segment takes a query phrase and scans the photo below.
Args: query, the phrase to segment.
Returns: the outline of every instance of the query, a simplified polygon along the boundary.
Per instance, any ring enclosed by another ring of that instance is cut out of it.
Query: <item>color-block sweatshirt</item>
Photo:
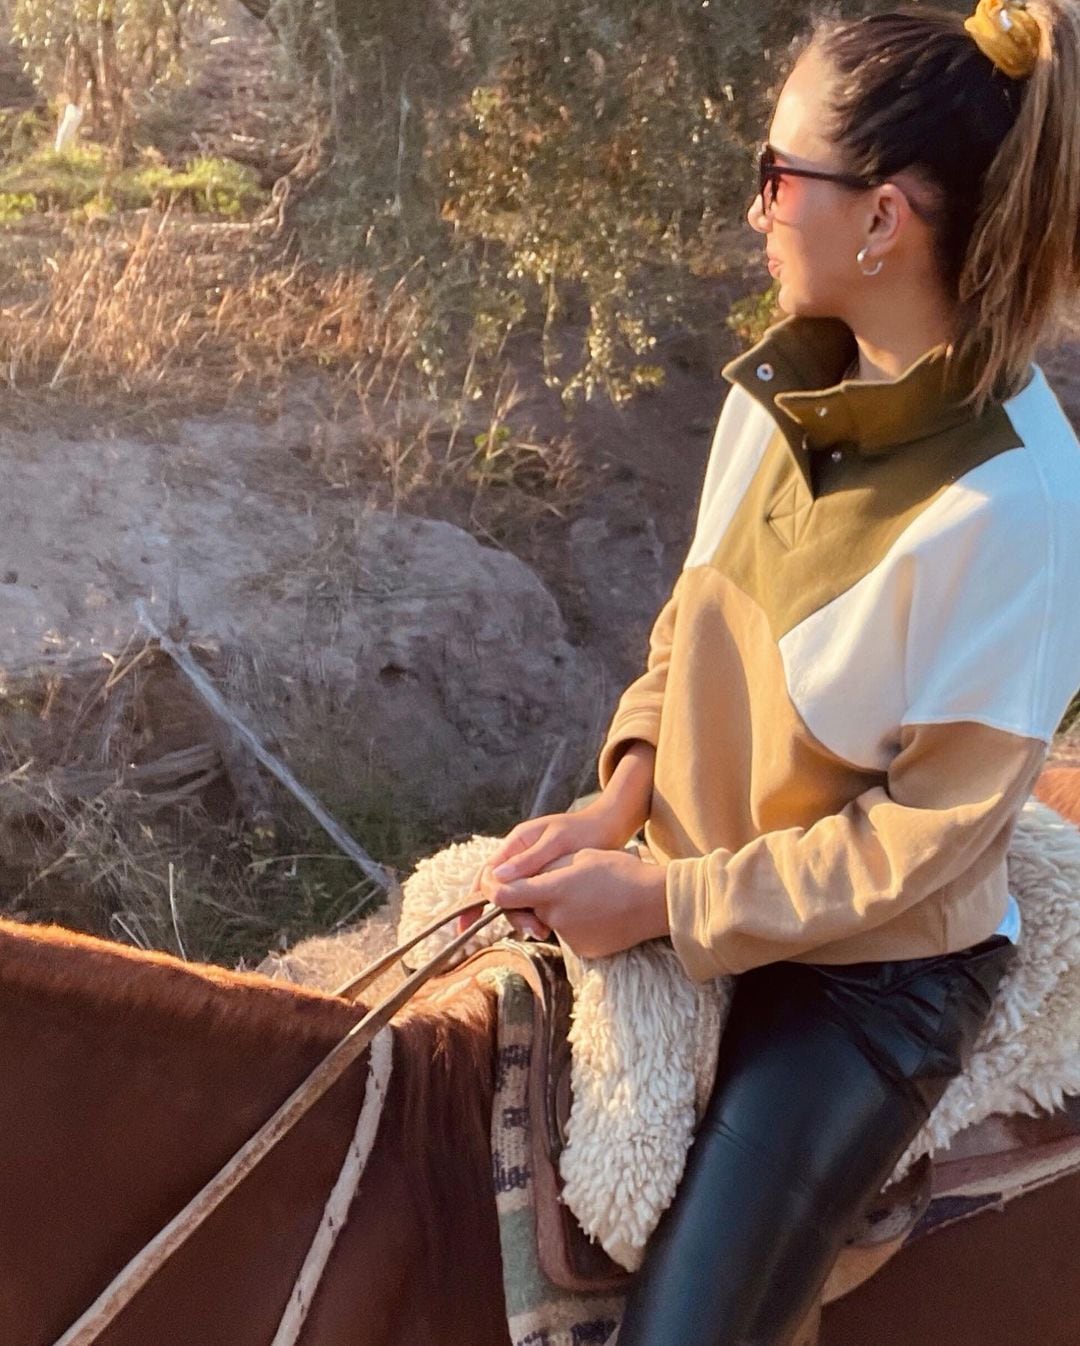
[[[1080,676],[1080,443],[1037,364],[1021,392],[977,416],[959,404],[963,375],[945,365],[945,346],[935,346],[893,381],[843,378],[857,350],[851,330],[838,319],[792,315],[722,370],[732,385],[716,426],[692,542],[680,575],[652,630],[646,671],[622,693],[599,757],[600,784],[607,785],[620,754],[636,739],[656,746],[655,776],[644,840],[665,869],[672,945],[696,981],[781,959],[836,963],[936,955],[970,946],[996,931],[1009,905],[1005,856],[1011,833]]]

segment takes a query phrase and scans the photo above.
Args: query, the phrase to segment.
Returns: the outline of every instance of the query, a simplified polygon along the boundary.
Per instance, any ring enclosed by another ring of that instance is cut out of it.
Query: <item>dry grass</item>
[[[476,385],[467,367],[457,388],[438,396],[408,395],[409,376],[399,379],[400,393],[395,397],[376,384],[361,390],[325,417],[312,441],[312,461],[326,478],[379,508],[400,509],[455,523],[487,542],[513,545],[527,560],[532,558],[530,544],[551,522],[565,519],[582,497],[588,476],[577,445],[569,434],[545,443],[518,415],[523,399],[518,386],[505,370],[489,390]]]
[[[510,541],[564,513],[583,490],[584,474],[570,440],[545,445],[521,425],[521,393],[506,374],[485,391],[476,359],[463,359],[454,389],[432,387],[416,360],[423,309],[401,281],[386,293],[360,270],[322,271],[250,228],[174,218],[167,212],[63,230],[38,219],[9,230],[0,274],[0,411],[10,424],[38,428],[43,422],[81,436],[94,418],[129,429],[165,431],[175,416],[255,402],[261,415],[272,415],[303,394],[317,413],[309,450],[313,467],[361,499],[448,519],[489,540]],[[233,964],[352,922],[372,891],[282,794],[272,789],[253,811],[220,748],[220,738],[154,656],[135,649],[113,671],[79,667],[0,692],[0,886],[8,916],[60,923],[198,959]],[[443,841],[371,782],[355,781],[350,796],[326,802],[379,860],[400,871]],[[288,577],[316,602],[348,601],[332,535],[304,573]],[[320,719],[324,734],[333,735],[333,716]]]
[[[331,842],[294,799],[234,744],[170,660],[153,645],[134,641],[109,670],[93,663],[25,677],[0,689],[0,889],[5,917],[55,923],[199,961],[252,966],[314,934],[332,938],[363,920],[360,950],[397,921],[394,906]],[[280,690],[265,674],[259,650],[233,648],[214,657],[210,671],[228,701],[259,734],[272,741],[296,772],[364,848],[400,878],[412,870],[417,860],[474,829],[500,835],[529,807],[526,800],[501,800],[470,812],[463,834],[422,813],[386,779],[377,761],[366,765],[342,746],[342,724],[349,707],[316,661],[292,682],[286,726],[266,702]]]
[[[285,256],[280,245],[263,239],[249,226],[174,219],[169,210],[105,224],[36,234],[38,247],[24,247],[2,278],[3,322],[0,326],[0,374],[8,388],[39,398],[43,391],[60,391],[86,405],[128,398],[175,409],[196,398],[201,409],[212,410],[240,386],[265,390],[306,366],[332,368],[353,379],[391,380],[408,355],[420,315],[401,285],[382,296],[371,277],[354,270],[327,275]]]
[[[82,433],[89,419],[164,434],[174,417],[236,405],[266,418],[288,408],[301,395],[316,412],[310,458],[327,477],[384,507],[417,509],[461,524],[491,541],[565,514],[585,488],[581,462],[569,437],[544,444],[519,420],[520,395],[504,363],[468,353],[437,377],[424,370],[421,333],[428,316],[405,275],[386,290],[375,277],[356,268],[326,271],[248,224],[206,223],[166,211],[56,231],[37,222],[6,231],[8,244],[0,268],[0,408],[11,426],[37,427],[43,419]]]
[[[88,667],[7,687],[0,708],[0,878],[7,917],[54,922],[150,948],[162,948],[196,961],[256,963],[269,949],[283,949],[313,931],[332,932],[378,904],[381,895],[289,802],[257,780],[254,804],[245,763],[233,762],[216,726],[164,656],[146,646],[129,652],[111,671]],[[409,866],[419,851],[402,818],[346,817],[391,865]]]
[[[363,500],[457,522],[488,542],[515,542],[565,516],[585,487],[584,471],[570,439],[544,443],[524,421],[521,394],[500,364],[501,349],[480,355],[448,339],[456,364],[436,374],[423,363],[430,321],[412,271],[392,284],[354,264],[330,269],[298,257],[291,236],[274,232],[274,219],[240,223],[193,217],[179,203],[79,221],[58,212],[77,203],[52,179],[28,181],[24,163],[9,187],[36,191],[35,202],[58,210],[5,223],[0,261],[0,412],[8,426],[85,436],[90,425],[166,437],[177,417],[232,408],[269,418],[304,401],[316,424],[307,447],[313,467]],[[132,650],[113,672],[75,668],[19,688],[0,689],[0,888],[6,915],[61,923],[201,959],[233,964],[349,923],[371,893],[344,859],[272,788],[255,817],[214,737],[154,658]],[[163,104],[159,126],[180,137],[174,158],[206,140],[208,116],[221,152],[240,141],[277,144],[278,135],[240,120],[226,97],[238,86],[246,106],[252,80],[236,78],[236,53],[186,94],[188,111]],[[362,780],[348,800],[327,799],[340,818],[382,862],[400,870],[446,837],[430,835]],[[348,600],[348,575],[329,536],[307,571],[287,577],[317,604]],[[91,204],[100,197],[100,173],[84,186]],[[251,56],[252,38],[235,43]]]
[[[5,782],[5,832],[10,839],[18,821],[23,880],[5,901],[5,916],[37,922],[53,921],[145,948],[163,949],[193,961],[253,966],[271,949],[284,949],[311,932],[339,929],[378,903],[379,895],[362,877],[350,883],[353,872],[346,858],[328,851],[291,851],[286,848],[260,855],[256,838],[237,821],[214,819],[198,799],[164,817],[157,811],[146,815],[147,795],[115,783],[87,800],[58,796],[42,776],[29,776],[19,783]],[[317,860],[324,869],[334,865],[342,876],[332,887],[311,878],[310,863]]]

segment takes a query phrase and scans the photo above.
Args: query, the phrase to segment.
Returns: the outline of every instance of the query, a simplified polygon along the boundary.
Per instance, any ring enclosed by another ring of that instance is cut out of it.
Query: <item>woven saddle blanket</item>
[[[512,1346],[604,1346],[613,1337],[623,1313],[622,1295],[603,1291],[571,1292],[552,1284],[541,1265],[536,1229],[536,1195],[529,1129],[529,1079],[531,1054],[534,1049],[533,988],[506,967],[478,974],[497,988],[498,1001],[495,1088],[491,1124],[491,1150],[508,1331]]]
[[[658,1218],[674,1196],[698,1120],[714,1081],[718,1045],[734,978],[723,977],[698,985],[689,980],[668,941],[659,939],[605,959],[579,959],[567,950],[566,966],[575,994],[570,1034],[572,1102],[560,1167],[564,1199],[586,1232],[619,1264],[634,1271]],[[893,1178],[901,1178],[919,1156],[945,1150],[961,1132],[993,1114],[1052,1112],[1080,1084],[1080,832],[1034,798],[1021,811],[1008,858],[1010,886],[1021,908],[1023,929],[1017,957],[1004,980],[966,1071],[955,1079],[898,1164]],[[398,938],[409,938],[440,912],[468,897],[481,866],[501,842],[478,835],[421,861],[404,885]],[[604,1340],[619,1302],[600,1298],[590,1322],[575,1321],[576,1340]],[[499,917],[460,956],[513,934],[508,922]],[[425,960],[453,936],[444,930],[418,946],[411,959]],[[499,1035],[514,1032],[506,1023],[505,1003]],[[512,1196],[501,1194],[502,1219]],[[500,1142],[494,1137],[497,1166]]]

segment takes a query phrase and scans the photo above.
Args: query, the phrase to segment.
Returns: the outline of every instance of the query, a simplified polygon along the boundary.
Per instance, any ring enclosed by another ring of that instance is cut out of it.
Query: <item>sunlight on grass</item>
[[[84,143],[62,153],[43,148],[0,170],[0,221],[20,218],[31,210],[61,212],[90,217],[170,202],[194,212],[242,218],[263,203],[267,196],[251,169],[234,161],[210,156],[196,156],[181,168],[171,168],[152,153],[144,153],[140,162],[118,171],[110,163],[103,147]]]

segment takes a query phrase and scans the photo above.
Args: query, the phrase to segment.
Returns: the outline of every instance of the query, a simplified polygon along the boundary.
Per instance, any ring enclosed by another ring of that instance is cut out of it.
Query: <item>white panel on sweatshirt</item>
[[[775,422],[766,409],[738,384],[733,384],[723,404],[713,438],[700,499],[695,533],[683,568],[709,563],[740,505],[774,433],[779,433]]]
[[[915,518],[872,571],[783,636],[779,643],[790,693],[807,726],[826,747],[854,764],[883,771],[897,750],[901,724],[971,720],[1018,734],[1049,740],[1080,680],[1080,443],[1039,369],[1026,388],[1004,405],[1025,447],[1005,451],[957,479]]]

